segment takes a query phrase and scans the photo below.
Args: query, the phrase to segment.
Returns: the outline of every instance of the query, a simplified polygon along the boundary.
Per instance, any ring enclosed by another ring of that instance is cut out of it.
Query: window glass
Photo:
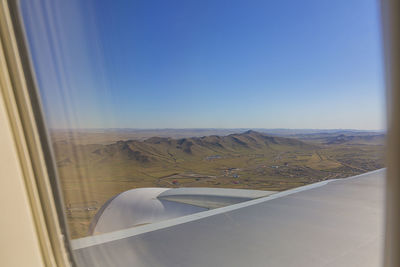
[[[383,156],[385,135],[384,100],[380,30],[377,2],[372,0],[336,1],[291,0],[277,1],[172,0],[168,1],[43,0],[33,1],[21,0],[20,4],[35,73],[61,184],[70,236],[74,239],[129,228],[143,226],[273,195],[278,192],[328,180],[350,177],[384,168]],[[124,209],[110,213],[118,205]],[[239,191],[218,189],[246,189]]]

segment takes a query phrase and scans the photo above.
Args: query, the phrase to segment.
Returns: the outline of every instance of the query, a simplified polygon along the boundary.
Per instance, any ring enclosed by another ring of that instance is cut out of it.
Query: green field
[[[85,236],[91,219],[104,202],[116,194],[130,189],[144,187],[205,187],[238,188],[280,191],[324,180],[351,176],[384,167],[384,136],[380,134],[357,134],[353,135],[319,134],[286,137],[272,136],[253,131],[248,131],[240,134],[231,134],[223,136],[215,135],[188,138],[152,137],[147,139],[106,142],[107,137],[96,137],[104,141],[99,144],[70,139],[56,138],[54,144],[57,163],[62,185],[67,218],[72,238]]]

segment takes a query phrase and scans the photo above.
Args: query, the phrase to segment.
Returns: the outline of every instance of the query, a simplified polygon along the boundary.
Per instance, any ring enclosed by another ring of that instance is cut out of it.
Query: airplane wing
[[[349,178],[325,181],[277,193],[270,192],[265,196],[257,195],[249,196],[245,189],[243,193],[224,191],[220,196],[225,201],[227,197],[247,196],[250,200],[218,208],[202,210],[186,215],[160,220],[147,224],[73,240],[71,244],[77,263],[86,266],[271,266],[304,266],[308,267],[335,266],[379,266],[383,249],[383,221],[385,169]],[[194,206],[199,204],[199,195],[207,195],[207,189],[192,189],[188,191],[175,189],[171,193],[166,190],[157,193],[158,200]],[[218,190],[213,189],[208,193],[213,200],[218,199]]]

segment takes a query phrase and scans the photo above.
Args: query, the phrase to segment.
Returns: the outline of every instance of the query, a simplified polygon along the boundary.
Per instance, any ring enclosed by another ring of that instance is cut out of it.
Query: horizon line
[[[53,130],[128,130],[126,129],[133,130],[249,130],[253,129],[268,130],[302,130],[325,131],[378,131],[382,131],[386,132],[387,129],[367,129],[345,128],[274,128],[252,127],[241,127],[229,128],[207,127],[192,127],[188,128],[182,127],[171,128],[167,127],[163,128],[144,128],[122,127],[86,127],[88,128],[80,127],[72,127],[68,128],[56,127],[48,127],[48,129]]]

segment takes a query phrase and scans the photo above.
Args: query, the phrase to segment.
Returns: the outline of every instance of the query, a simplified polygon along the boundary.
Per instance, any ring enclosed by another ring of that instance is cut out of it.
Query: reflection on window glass
[[[383,168],[385,130],[381,52],[378,12],[375,1],[289,1],[224,1],[220,0],[190,1],[109,1],[47,0],[33,1],[21,0],[21,8],[32,58],[64,196],[65,212],[72,239],[132,227],[137,227],[266,196],[282,191],[330,179],[344,178]],[[129,209],[106,213],[118,205],[129,205]],[[215,189],[247,189],[237,191]]]

